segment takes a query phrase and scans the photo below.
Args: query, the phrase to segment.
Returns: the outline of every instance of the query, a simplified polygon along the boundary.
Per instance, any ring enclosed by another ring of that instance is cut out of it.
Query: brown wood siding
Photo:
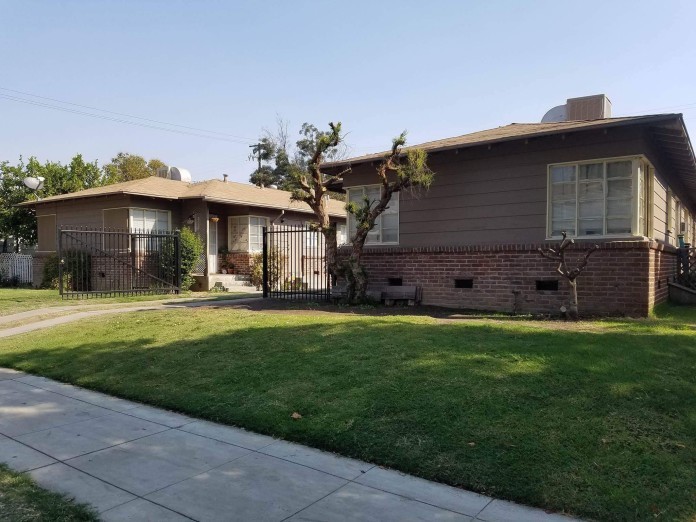
[[[37,216],[49,214],[56,214],[56,225],[59,227],[79,227],[100,228],[104,226],[103,221],[103,209],[110,208],[127,207],[129,204],[128,196],[115,196],[84,199],[68,201],[49,202],[37,205]]]
[[[103,226],[106,228],[121,230],[126,230],[128,227],[129,213],[128,208],[121,208],[105,209],[102,211],[103,217]]]
[[[42,252],[52,252],[56,251],[56,239],[57,235],[56,216],[57,215],[52,214],[48,215],[43,215],[37,216],[38,232],[37,251]]]
[[[659,173],[656,172],[654,180],[653,203],[653,238],[663,242],[668,242],[668,238],[667,231],[668,227],[667,210],[667,187],[665,182],[660,179]]]
[[[547,168],[548,164],[643,154],[646,148],[644,137],[640,129],[615,129],[606,134],[599,132],[555,136],[522,142],[500,144],[491,148],[482,147],[430,154],[429,164],[436,173],[435,180],[429,191],[418,194],[402,193],[400,201],[400,224],[399,245],[407,247],[424,247],[444,245],[535,243],[546,239],[547,187]],[[375,165],[363,164],[355,167],[352,173],[345,177],[345,187],[376,184]]]

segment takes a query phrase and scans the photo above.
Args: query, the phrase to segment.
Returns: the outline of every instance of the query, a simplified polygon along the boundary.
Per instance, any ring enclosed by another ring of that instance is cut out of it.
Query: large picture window
[[[263,227],[268,226],[268,221],[266,217],[248,216],[235,216],[228,219],[228,247],[230,251],[245,252],[260,252],[263,248]]]
[[[595,236],[647,235],[648,207],[650,201],[647,163],[639,159],[631,158],[627,159],[605,160],[553,165],[549,165],[549,212],[548,237],[559,237],[563,231],[574,237]]]
[[[376,219],[374,228],[367,234],[366,244],[398,244],[399,240],[399,192],[393,194],[387,209]],[[368,186],[352,187],[347,190],[349,202],[354,202],[359,205],[363,205],[366,197],[373,207],[379,200],[381,196],[381,185]],[[348,214],[348,243],[354,237],[356,230],[356,225],[355,218],[352,214]]]
[[[159,241],[155,238],[145,235],[149,233],[170,231],[170,212],[161,210],[133,208],[129,208],[129,227],[131,232],[135,233],[133,236],[133,248],[141,253],[159,249]]]
[[[132,231],[144,232],[161,231],[170,231],[170,212],[161,210],[129,208],[129,226]]]

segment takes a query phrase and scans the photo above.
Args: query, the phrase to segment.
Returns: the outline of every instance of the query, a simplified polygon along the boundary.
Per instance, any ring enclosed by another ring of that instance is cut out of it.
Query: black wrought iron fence
[[[179,293],[181,284],[181,253],[179,232],[164,231],[98,229],[73,227],[60,229],[58,242],[59,278],[59,290],[64,299],[75,298],[104,297],[119,295]]]
[[[269,229],[264,228],[263,236],[263,283],[264,297],[303,300],[325,300],[330,298],[330,279],[326,264],[326,244],[323,234],[309,227],[280,225]]]
[[[696,289],[696,247],[685,246],[678,249],[678,273],[677,278],[680,284]]]

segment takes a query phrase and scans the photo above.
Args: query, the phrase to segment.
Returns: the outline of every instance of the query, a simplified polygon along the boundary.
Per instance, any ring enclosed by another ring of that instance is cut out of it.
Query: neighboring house
[[[644,315],[667,297],[668,283],[676,273],[676,247],[680,233],[688,243],[696,239],[696,161],[681,114],[609,118],[610,104],[604,95],[568,100],[567,105],[551,110],[551,118],[567,120],[512,125],[417,145],[429,153],[429,164],[437,176],[428,192],[397,194],[368,237],[364,258],[372,285],[388,285],[389,281],[422,286],[422,301],[427,304],[476,309],[556,314],[568,298],[567,282],[555,272],[556,265],[540,256],[538,248],[558,241],[564,229],[582,247],[588,243],[599,243],[602,249],[594,254],[578,285],[581,311],[586,313]],[[361,201],[365,195],[377,199],[379,192],[375,168],[384,153],[354,158],[332,164],[336,169],[351,165],[352,171],[344,177],[342,185],[350,201]],[[355,225],[349,216],[349,232]]]
[[[262,250],[262,228],[277,225],[303,225],[314,221],[314,214],[306,204],[292,201],[290,192],[234,182],[215,180],[192,183],[156,177],[148,178],[110,185],[23,203],[22,205],[35,208],[38,224],[38,242],[34,263],[34,282],[41,284],[44,259],[57,250],[57,239],[60,228],[80,227],[122,230],[173,230],[187,226],[199,235],[206,246],[206,254],[199,264],[197,271],[198,288],[208,289],[217,281],[237,279],[220,275],[220,252],[228,251],[229,261],[233,263],[235,276],[248,277],[252,255]],[[331,219],[337,223],[339,239],[345,242],[345,205],[342,201],[329,200]]]

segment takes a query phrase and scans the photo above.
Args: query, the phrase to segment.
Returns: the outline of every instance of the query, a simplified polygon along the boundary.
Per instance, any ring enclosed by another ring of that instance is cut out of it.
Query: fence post
[[[180,295],[181,291],[182,278],[181,263],[181,238],[179,230],[176,230],[174,234],[175,236],[175,256],[176,261],[175,282],[176,288],[175,293]]]
[[[59,295],[63,296],[64,292],[63,278],[64,272],[63,268],[62,249],[62,241],[63,237],[62,228],[58,232],[58,271],[59,291]]]
[[[268,260],[268,234],[267,227],[263,226],[262,229],[262,245],[263,243],[262,252],[262,280],[263,298],[267,298],[269,293]]]

